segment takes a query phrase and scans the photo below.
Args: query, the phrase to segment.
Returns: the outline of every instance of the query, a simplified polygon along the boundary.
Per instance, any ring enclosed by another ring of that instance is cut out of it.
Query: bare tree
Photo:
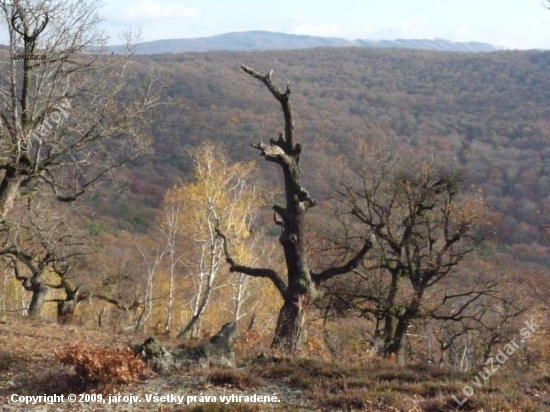
[[[0,18],[5,24],[9,38],[9,55],[0,62],[0,122],[2,130],[0,138],[0,228],[3,232],[3,254],[10,257],[10,263],[25,289],[33,291],[29,311],[32,315],[38,313],[49,288],[43,280],[46,272],[54,271],[63,282],[50,286],[64,289],[68,300],[59,303],[60,314],[71,311],[82,296],[80,288],[72,288],[66,278],[73,267],[68,258],[77,259],[78,253],[68,257],[66,252],[75,230],[59,235],[46,219],[31,222],[30,226],[17,228],[19,217],[12,216],[17,199],[28,198],[29,212],[41,202],[29,202],[38,192],[45,199],[52,194],[57,201],[72,202],[106,175],[148,149],[150,142],[145,113],[160,103],[161,82],[154,76],[142,80],[133,73],[130,49],[124,55],[107,55],[106,48],[107,37],[97,28],[100,20],[97,14],[99,4],[96,0],[70,1],[17,0],[0,2]],[[35,240],[27,238],[30,233],[34,234]],[[23,242],[17,233],[27,237]],[[62,221],[57,229],[64,228]],[[60,221],[55,217],[51,223]]]
[[[312,273],[307,264],[305,244],[305,213],[317,203],[301,185],[301,170],[298,163],[302,152],[302,145],[296,141],[292,107],[290,99],[291,90],[288,84],[284,93],[272,82],[271,73],[263,75],[246,66],[241,66],[245,72],[263,83],[280,104],[284,118],[284,132],[280,133],[278,139],[270,139],[269,144],[259,143],[253,145],[267,161],[277,164],[284,174],[285,206],[277,204],[273,206],[275,223],[281,228],[280,243],[283,249],[286,265],[286,282],[281,274],[271,268],[257,268],[239,264],[233,257],[230,251],[228,239],[222,231],[218,229],[218,234],[224,241],[226,257],[231,272],[238,272],[251,276],[268,278],[276,287],[285,302],[279,313],[273,344],[289,353],[295,353],[300,343],[307,310],[319,296],[317,286],[322,282],[334,277],[348,272],[356,267],[372,246],[370,240],[365,239],[362,248],[344,265],[327,269],[318,273]]]
[[[144,296],[144,304],[143,309],[137,320],[135,327],[136,330],[143,328],[146,324],[153,311],[153,304],[155,299],[154,294],[155,276],[165,255],[168,251],[168,245],[163,245],[156,248],[152,254],[152,257],[148,257],[146,251],[136,243],[136,246],[142,256],[146,266],[147,274]]]
[[[163,216],[161,217],[159,227],[166,245],[168,256],[168,267],[169,281],[168,294],[166,306],[166,320],[164,328],[166,332],[170,332],[172,325],[174,294],[174,285],[176,272],[181,263],[180,259],[177,255],[180,245],[178,244],[179,238],[178,216],[181,214],[180,207],[177,203],[172,203],[164,208],[162,212]]]
[[[99,2],[91,0],[48,1],[40,0],[0,1],[0,13],[9,34],[9,56],[0,63],[0,121],[2,128],[0,148],[0,218],[3,222],[12,210],[14,202],[18,197],[49,188],[60,201],[71,202],[108,173],[148,149],[150,140],[145,119],[146,112],[159,104],[161,83],[155,76],[143,80],[132,74],[131,53],[120,55],[107,55],[105,46],[108,38],[97,28],[100,20],[97,14]]]
[[[22,285],[25,290],[32,292],[28,313],[32,315],[38,315],[47,297],[48,290],[52,288],[59,289],[66,287],[67,276],[87,252],[86,238],[89,236],[79,226],[68,208],[59,207],[53,208],[51,199],[43,198],[31,201],[19,202],[19,206],[5,225],[2,231],[2,245],[0,249],[0,255],[4,257],[11,267],[15,277]],[[26,203],[25,207],[20,203]]]
[[[336,188],[337,211],[342,219],[351,216],[363,225],[354,229],[373,234],[374,242],[372,258],[364,261],[353,277],[342,282],[332,290],[333,305],[343,308],[354,308],[374,316],[376,323],[376,335],[382,340],[381,351],[388,356],[396,356],[399,363],[404,363],[404,342],[409,329],[416,320],[428,317],[458,321],[477,317],[469,309],[480,299],[496,292],[497,285],[491,280],[484,280],[465,287],[454,287],[442,281],[452,275],[465,257],[473,252],[477,243],[476,227],[482,225],[483,203],[478,196],[466,194],[465,175],[461,168],[440,167],[409,150],[399,150],[397,141],[388,140],[378,148],[363,147],[363,155],[350,173],[341,178]]]
[[[426,298],[427,302],[424,312],[431,321],[432,334],[439,344],[439,349],[441,353],[440,364],[463,370],[480,366],[488,357],[496,345],[508,341],[517,331],[517,321],[521,315],[525,313],[529,305],[525,298],[526,290],[513,282],[507,270],[496,264],[488,258],[473,255],[431,290]]]
[[[125,330],[135,329],[146,308],[148,300],[145,295],[148,285],[149,264],[155,259],[154,253],[160,250],[156,246],[139,235],[135,235],[124,232],[113,234],[103,232],[94,237],[94,245],[98,245],[95,250],[100,252],[101,259],[93,259],[93,255],[88,258],[86,264],[79,269],[78,282],[75,275],[71,283],[82,287],[78,297],[78,302],[84,301],[88,304],[97,326],[106,326],[109,322],[113,326],[119,326]],[[145,260],[140,252],[140,248],[147,252]],[[101,302],[107,303],[109,305],[97,304]],[[84,276],[87,271],[89,276]]]

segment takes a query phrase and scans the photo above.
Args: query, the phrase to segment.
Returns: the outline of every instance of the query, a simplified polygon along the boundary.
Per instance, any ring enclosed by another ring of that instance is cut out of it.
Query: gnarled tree
[[[377,148],[367,147],[360,150],[363,154],[350,172],[341,176],[336,188],[337,209],[341,217],[349,216],[360,222],[364,232],[373,234],[373,253],[370,259],[364,261],[351,277],[331,285],[332,304],[342,309],[351,308],[365,315],[371,313],[376,321],[375,336],[379,337],[380,351],[387,356],[396,357],[399,363],[404,363],[404,341],[411,325],[420,319],[432,318],[459,322],[475,317],[470,308],[479,300],[497,292],[497,284],[491,279],[483,279],[467,286],[446,283],[455,273],[457,268],[468,255],[472,253],[481,237],[476,229],[484,224],[483,201],[477,194],[468,194],[465,185],[465,174],[463,169],[438,166],[431,160],[427,160],[411,151],[397,148],[400,142],[389,140]]]
[[[269,145],[261,142],[253,145],[267,161],[277,164],[282,170],[284,178],[285,206],[277,204],[273,206],[275,223],[281,228],[280,243],[283,249],[286,266],[286,279],[274,269],[252,267],[241,265],[232,257],[226,236],[222,231],[218,229],[218,235],[223,238],[227,262],[230,263],[230,272],[239,272],[247,275],[267,278],[271,280],[281,295],[284,301],[279,314],[272,346],[280,348],[291,354],[295,352],[299,346],[307,310],[319,296],[318,284],[339,275],[347,273],[356,267],[372,246],[370,240],[366,238],[360,250],[346,263],[340,266],[330,268],[314,274],[308,267],[305,245],[305,213],[317,203],[301,184],[301,172],[299,162],[303,146],[296,141],[292,107],[290,99],[291,90],[288,84],[284,93],[275,85],[271,78],[272,72],[263,75],[246,66],[241,66],[245,72],[263,83],[280,104],[284,118],[284,132],[280,133],[278,139],[269,139]]]
[[[106,48],[108,37],[99,30],[98,3],[94,0],[46,1],[38,0],[1,1],[0,17],[5,23],[9,37],[9,54],[0,60],[0,222],[6,221],[18,196],[50,189],[59,201],[71,202],[112,170],[126,163],[148,148],[150,143],[145,114],[159,103],[161,81],[156,78],[140,79],[133,75],[130,59],[131,53],[112,55]]]
[[[89,235],[81,228],[75,215],[68,205],[53,205],[52,198],[43,198],[17,202],[9,220],[5,222],[0,241],[0,257],[11,266],[15,278],[23,287],[26,291],[31,292],[31,299],[28,311],[29,315],[39,315],[50,289],[66,289],[64,284],[68,280],[67,276],[90,250],[86,245]]]
[[[94,0],[47,1],[39,0],[0,1],[0,20],[4,21],[9,40],[9,53],[0,59],[0,226],[3,249],[34,274],[26,282],[22,277],[23,286],[34,293],[30,312],[37,312],[40,301],[33,298],[44,297],[46,292],[41,273],[56,262],[59,268],[59,258],[50,248],[34,249],[27,244],[6,244],[18,223],[13,209],[19,199],[26,197],[31,199],[38,193],[43,198],[53,194],[56,200],[67,203],[74,201],[113,170],[125,164],[149,148],[151,139],[146,120],[146,113],[160,102],[161,83],[154,75],[147,79],[141,79],[132,74],[130,48],[127,53],[116,55],[107,52],[108,37],[99,29],[98,2]]]

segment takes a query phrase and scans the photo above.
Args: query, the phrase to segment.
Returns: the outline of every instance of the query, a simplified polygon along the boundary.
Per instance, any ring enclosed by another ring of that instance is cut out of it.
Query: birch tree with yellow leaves
[[[227,273],[222,239],[216,234],[216,229],[220,228],[235,239],[234,253],[246,260],[248,244],[252,236],[251,228],[259,207],[265,203],[260,192],[249,180],[255,169],[254,163],[229,163],[221,146],[208,143],[198,148],[193,155],[194,167],[193,182],[175,187],[167,192],[160,209],[159,223],[168,245],[168,264],[169,290],[167,302],[167,319],[171,319],[174,302],[174,284],[176,272],[183,270],[187,283],[192,288],[187,295],[187,308],[190,313],[189,319],[178,336],[185,337],[194,333],[201,318],[208,308],[214,290],[229,285],[229,281],[219,279],[219,273]]]

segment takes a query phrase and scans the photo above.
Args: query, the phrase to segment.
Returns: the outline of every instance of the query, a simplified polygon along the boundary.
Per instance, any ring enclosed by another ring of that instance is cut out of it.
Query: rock
[[[138,345],[133,348],[136,354],[137,354],[143,358],[154,371],[168,371],[176,367],[172,354],[167,350],[156,342],[154,338],[150,337],[144,341],[141,345]]]
[[[194,347],[179,349],[170,351],[163,347],[151,337],[146,340],[143,344],[134,347],[135,352],[145,359],[152,368],[157,371],[167,372],[196,364],[203,367],[215,365],[220,366],[235,367],[235,357],[233,346],[237,336],[236,322],[231,322],[224,325],[217,334],[211,337],[209,341]]]

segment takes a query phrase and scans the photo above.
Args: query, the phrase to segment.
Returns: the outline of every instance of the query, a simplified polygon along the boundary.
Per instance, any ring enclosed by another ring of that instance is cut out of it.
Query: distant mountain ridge
[[[341,38],[289,34],[264,31],[246,31],[222,34],[208,37],[160,40],[141,43],[137,46],[136,53],[144,55],[149,54],[219,51],[285,50],[296,49],[305,49],[319,47],[357,47],[380,48],[402,48],[462,52],[489,52],[498,50],[498,48],[490,44],[478,42],[454,42],[443,39],[430,39],[365,40],[361,39],[352,41]],[[113,46],[109,49],[115,53],[121,50],[123,46]]]

